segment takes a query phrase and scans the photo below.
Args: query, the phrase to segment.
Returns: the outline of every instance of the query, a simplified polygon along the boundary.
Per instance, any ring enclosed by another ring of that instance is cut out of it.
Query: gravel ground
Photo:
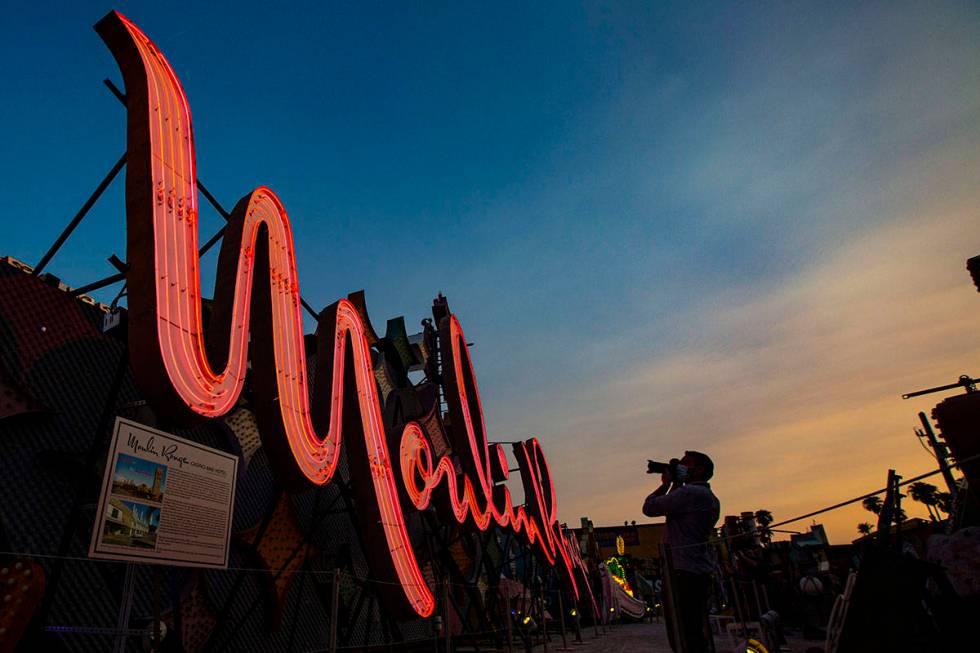
[[[569,636],[569,648],[572,652],[591,653],[671,653],[664,623],[649,623],[625,624],[607,627],[606,633],[596,637],[592,628],[583,628],[582,634],[584,642],[580,644],[574,644]],[[811,647],[821,644],[820,642],[808,641],[790,636],[788,644],[782,650],[797,653],[804,653]],[[715,637],[716,653],[730,653],[727,639]],[[553,636],[548,648],[549,653],[560,651],[561,643],[560,638]],[[541,645],[535,647],[535,653],[542,653]]]
[[[583,628],[582,632],[584,643],[576,644],[569,640],[569,648],[572,652],[591,653],[671,653],[667,638],[664,623],[639,623],[616,625],[606,628],[606,633],[596,637],[591,627]],[[549,653],[560,651],[561,639],[553,636],[549,648]],[[535,647],[535,653],[541,653],[541,646]]]

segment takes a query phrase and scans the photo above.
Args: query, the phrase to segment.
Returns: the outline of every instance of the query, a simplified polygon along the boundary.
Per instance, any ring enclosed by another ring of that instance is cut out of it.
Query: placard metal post
[[[506,625],[506,630],[508,653],[513,653],[513,645],[512,618],[510,604],[510,600],[503,597],[503,593],[501,591],[501,595],[503,607],[503,615]]]
[[[116,632],[117,632],[113,650],[114,653],[125,653],[127,643],[129,618],[131,610],[134,585],[134,564],[126,562],[121,595],[120,608],[117,619]]]
[[[153,575],[152,588],[152,617],[153,621],[152,628],[152,642],[151,651],[154,653],[159,653],[161,646],[160,617],[161,610],[160,601],[160,597],[162,578],[162,571],[159,565],[154,565],[152,575]]]
[[[447,577],[444,584],[443,593],[444,632],[445,636],[445,653],[452,653],[451,648],[451,636],[449,618],[449,580]]]
[[[542,591],[539,597],[540,615],[543,638],[543,649],[544,653],[548,653],[548,634],[546,614],[546,608],[544,598],[544,590],[542,586]]]
[[[333,574],[333,580],[331,588],[331,603],[330,608],[331,612],[329,632],[329,653],[336,653],[337,645],[337,625],[339,609],[339,594],[340,572],[340,568],[335,568]]]

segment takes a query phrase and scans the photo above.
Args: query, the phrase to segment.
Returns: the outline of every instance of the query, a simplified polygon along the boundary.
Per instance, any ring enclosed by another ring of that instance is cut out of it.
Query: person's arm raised
[[[669,499],[669,493],[678,486],[674,486],[668,472],[663,472],[661,479],[661,486],[646,498],[643,508],[643,514],[648,517],[661,516],[666,516],[672,510],[674,502]]]

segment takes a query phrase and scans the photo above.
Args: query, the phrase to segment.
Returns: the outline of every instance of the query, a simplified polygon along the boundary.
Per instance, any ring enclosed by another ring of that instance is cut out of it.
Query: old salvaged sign
[[[213,305],[206,331],[203,320],[198,247],[198,210],[195,144],[189,104],[176,73],[159,49],[129,20],[113,11],[95,26],[119,64],[125,80],[128,124],[126,196],[129,274],[129,349],[136,383],[157,412],[179,424],[220,417],[235,407],[248,375],[262,439],[282,483],[297,490],[331,482],[337,470],[341,445],[346,441],[359,522],[374,577],[395,587],[385,597],[392,614],[428,616],[435,610],[435,598],[422,573],[406,527],[405,509],[424,510],[435,504],[438,514],[482,531],[493,526],[509,530],[533,548],[541,559],[556,568],[575,597],[587,583],[576,543],[560,528],[556,493],[543,449],[534,438],[511,445],[519,467],[527,505],[515,508],[506,484],[510,474],[503,445],[488,441],[475,377],[459,318],[447,312],[436,325],[449,413],[448,435],[458,459],[434,450],[431,437],[417,417],[386,423],[368,339],[374,336],[362,304],[343,298],[319,312],[314,364],[317,371],[312,392],[308,385],[308,353],[302,329],[300,294],[293,235],[283,201],[270,189],[262,186],[243,196],[232,212],[221,246]]]

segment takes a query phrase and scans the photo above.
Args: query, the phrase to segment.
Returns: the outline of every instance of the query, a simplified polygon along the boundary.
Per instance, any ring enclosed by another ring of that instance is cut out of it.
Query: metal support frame
[[[70,290],[71,295],[76,297],[108,286],[126,279],[126,273],[118,273],[104,278],[81,287]]]
[[[561,588],[557,588],[558,599],[558,603],[560,619],[560,630],[562,642],[562,646],[557,650],[565,651],[569,650],[567,641],[564,605]]]
[[[125,165],[128,152],[124,152],[65,228],[34,268],[32,274],[36,276],[40,274],[46,266],[85,217]]]
[[[212,206],[219,215],[227,222],[231,219],[231,213],[225,209],[199,178],[196,181],[197,188]],[[203,256],[208,251],[223,237],[225,226],[221,226],[223,227],[201,247],[199,251],[199,256]],[[126,107],[127,101],[126,95],[108,78],[102,81],[106,86],[121,103]],[[319,314],[306,300],[301,297],[301,304],[314,319],[318,318]],[[126,156],[124,153],[123,162]]]
[[[203,648],[204,653],[209,653],[216,645],[217,640],[216,635],[220,630],[222,624],[227,616],[245,578],[246,572],[243,570],[239,570],[229,592],[228,597],[218,611],[216,621],[216,626],[210,637]],[[263,539],[272,519],[278,498],[277,496],[275,501],[271,503],[268,510],[264,516],[259,528],[254,544],[257,546]]]
[[[488,531],[481,539],[481,562],[487,578],[488,591],[487,596],[494,597],[483,604],[484,613],[489,616],[493,614],[498,602],[504,603],[499,588],[499,580],[506,562],[507,554],[511,540],[509,532],[503,536],[504,544],[500,544],[500,532],[495,528]],[[487,549],[491,541],[496,541],[500,551],[500,565],[495,565],[487,553]],[[494,643],[499,648],[504,641],[498,634],[498,629],[494,629]],[[510,622],[509,606],[505,605],[503,613],[508,623]],[[509,644],[512,648],[512,641],[508,640]]]
[[[47,265],[82,221],[125,165],[129,153],[125,151],[48,250],[34,267],[32,274],[36,276],[41,274]],[[71,291],[71,296],[79,296],[125,280],[126,276],[125,270],[82,286]],[[197,188],[226,223],[232,216],[218,201],[200,179],[197,179]],[[221,240],[227,225],[223,225],[198,251],[199,256],[203,256]],[[114,96],[125,106],[127,102],[126,96],[110,79],[104,79],[103,83]],[[311,317],[318,319],[319,313],[301,296],[301,304]]]
[[[308,543],[305,546],[306,551],[300,573],[300,577],[297,600],[297,605],[303,606],[303,594],[306,587],[307,577],[310,571],[309,564],[309,559],[310,547]],[[292,651],[295,640],[296,631],[300,618],[300,610],[297,610],[292,616],[287,647],[287,651]]]
[[[447,639],[451,641],[451,635],[449,631],[448,612],[449,604],[453,607],[463,623],[465,623],[467,615],[449,589],[454,577],[460,585],[466,585],[468,581],[465,576],[459,568],[451,554],[450,547],[461,538],[452,536],[452,527],[436,522],[433,511],[426,511],[423,518],[427,521],[428,531],[432,534],[438,546],[431,550],[434,556],[432,561],[439,560],[442,578],[438,580],[445,585],[445,593],[444,597],[446,613],[443,626]]]
[[[350,644],[352,630],[349,626],[357,622],[361,615],[366,600],[370,601],[371,606],[368,610],[368,615],[372,612],[371,608],[378,606],[378,611],[383,620],[382,626],[386,638],[400,642],[404,639],[400,629],[397,624],[390,620],[384,621],[384,611],[380,609],[380,602],[377,597],[377,592],[368,589],[374,579],[369,575],[360,585],[361,590],[353,611],[348,618],[348,626],[341,648],[347,648]],[[333,482],[338,486],[338,499],[343,499],[344,507],[343,511],[347,513],[352,524],[356,522],[355,507],[352,503],[349,483],[337,477]]]
[[[272,580],[278,579],[299,552],[309,546],[315,527],[323,517],[325,511],[329,511],[340,497],[335,497],[323,512],[319,507],[322,496],[322,485],[317,491],[311,518],[311,524],[304,535],[301,544],[294,549],[280,568],[276,570]],[[226,601],[219,611],[218,622],[218,628],[222,624],[236,598],[247,571],[240,570],[236,578]],[[261,542],[265,535],[281,496],[281,492],[270,505],[269,510],[264,517],[254,544],[256,547]],[[244,621],[250,616],[261,600],[261,596],[253,601],[243,615],[235,622],[232,632],[237,632]],[[205,651],[220,651],[225,649],[234,641],[234,637],[223,642],[218,647],[217,638],[213,635],[205,647]],[[307,570],[305,565],[303,569],[304,575]]]

